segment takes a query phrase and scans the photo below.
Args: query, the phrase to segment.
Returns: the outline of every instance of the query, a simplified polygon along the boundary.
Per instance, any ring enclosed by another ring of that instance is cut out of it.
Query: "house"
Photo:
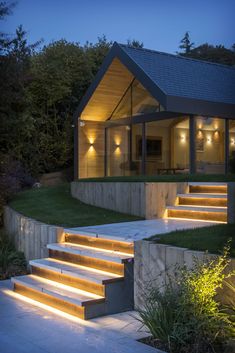
[[[141,48],[135,48],[120,44],[114,43],[95,78],[79,105],[75,114],[75,179],[93,177],[136,175],[140,174],[153,175],[165,173],[228,173],[229,159],[235,152],[235,68]]]

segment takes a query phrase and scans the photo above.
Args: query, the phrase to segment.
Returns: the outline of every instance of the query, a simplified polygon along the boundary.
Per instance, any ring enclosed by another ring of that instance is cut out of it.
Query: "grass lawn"
[[[222,250],[228,239],[231,238],[232,240],[230,252],[231,256],[235,258],[235,224],[219,224],[217,225],[200,228],[188,230],[180,230],[165,234],[156,235],[146,240],[154,240],[159,243],[164,244],[168,244],[180,247],[188,248],[194,250],[200,250],[204,251],[207,250],[211,253],[221,253]]]
[[[148,176],[144,175],[132,176],[109,177],[95,178],[90,178],[77,180],[77,182],[89,182],[93,181],[102,182],[186,182],[190,181],[195,182],[224,182],[235,181],[235,174],[220,175],[212,174],[200,174],[196,175],[182,174],[178,174],[174,175],[158,175]]]
[[[9,204],[15,210],[26,216],[48,224],[58,225],[66,227],[89,226],[94,225],[129,221],[140,220],[141,218],[134,216],[124,214],[85,204],[71,197],[69,183],[54,187],[46,187],[38,189],[32,189],[18,193],[15,197]]]

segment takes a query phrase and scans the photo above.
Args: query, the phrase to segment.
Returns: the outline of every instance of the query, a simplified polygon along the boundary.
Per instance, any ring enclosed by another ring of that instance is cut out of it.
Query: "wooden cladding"
[[[82,113],[81,118],[82,120],[103,121],[110,117],[113,111],[119,102],[125,91],[131,82],[133,78],[132,73],[128,71],[126,67],[115,57],[114,59],[94,92],[85,108]]]

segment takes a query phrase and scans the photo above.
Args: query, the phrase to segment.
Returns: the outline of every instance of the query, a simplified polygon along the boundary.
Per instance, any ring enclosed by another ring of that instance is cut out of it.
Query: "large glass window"
[[[225,152],[225,126],[224,119],[215,118],[207,117],[196,117],[196,134],[195,138],[196,150],[196,170],[198,173],[215,174],[223,174],[225,171],[225,158],[224,160]]]
[[[124,94],[111,116],[112,120],[129,117],[143,114],[147,114],[162,110],[163,110],[158,101],[150,95],[150,93],[140,84],[138,80],[134,79],[134,80]]]
[[[113,120],[121,118],[129,117],[132,115],[131,106],[131,87],[129,87],[122,98],[117,106],[114,111],[111,118]]]
[[[141,84],[135,79],[132,85],[132,114],[133,116],[137,115],[153,113],[154,112],[159,111],[159,104]]]

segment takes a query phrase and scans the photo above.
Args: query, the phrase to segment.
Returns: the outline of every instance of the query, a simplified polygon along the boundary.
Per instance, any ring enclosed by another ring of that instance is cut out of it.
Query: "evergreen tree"
[[[194,45],[195,44],[191,42],[190,38],[189,31],[186,31],[185,35],[184,36],[180,42],[181,43],[179,47],[179,48],[183,50],[184,51],[178,54],[182,55],[189,54],[192,49],[193,49]]]

